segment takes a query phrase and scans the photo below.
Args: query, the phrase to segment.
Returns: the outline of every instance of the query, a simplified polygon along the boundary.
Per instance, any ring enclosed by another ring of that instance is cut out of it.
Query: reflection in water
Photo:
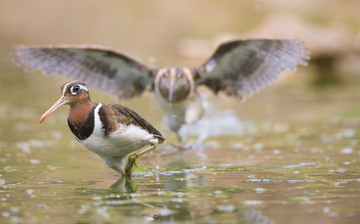
[[[130,177],[126,175],[122,175],[116,182],[109,187],[110,188],[116,190],[121,193],[134,193],[137,191],[138,187],[140,184],[140,180],[137,179],[133,180],[131,179],[131,175]]]
[[[183,173],[178,173],[170,174],[168,173],[162,177],[165,181],[163,189],[167,191],[174,191],[183,189],[187,187],[207,186],[206,178],[204,174],[195,173],[191,172],[181,172]]]
[[[247,209],[249,210],[244,210],[241,212],[245,218],[246,220],[245,224],[246,223],[266,224],[274,224],[274,221],[272,220],[267,216],[263,215],[262,211],[257,209]]]
[[[242,206],[232,199],[232,194],[240,193],[245,191],[235,186],[230,187],[226,187],[221,190],[214,190],[218,188],[209,188],[206,175],[200,171],[205,169],[184,169],[176,171],[157,172],[155,175],[129,177],[125,176],[118,179],[115,183],[110,186],[110,192],[106,189],[87,189],[89,195],[95,194],[99,196],[93,197],[97,203],[82,205],[79,213],[91,220],[95,220],[100,217],[110,220],[114,214],[121,214],[124,218],[137,217],[137,222],[151,222],[156,221],[164,223],[175,223],[183,221],[200,222],[210,223],[215,220],[227,220],[227,223],[251,223],[272,224],[274,223],[269,217],[265,216],[261,210],[253,208],[249,209]],[[142,184],[146,184],[146,188],[150,189],[156,187],[151,191],[142,191]],[[155,178],[156,181],[149,185],[149,179]]]

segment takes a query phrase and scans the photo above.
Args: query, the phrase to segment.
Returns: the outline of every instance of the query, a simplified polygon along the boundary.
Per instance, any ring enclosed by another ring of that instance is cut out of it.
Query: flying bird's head
[[[180,102],[188,97],[192,89],[192,85],[194,85],[192,73],[190,69],[186,68],[164,68],[157,71],[157,83],[155,84],[159,91],[162,98],[163,98],[170,103],[176,103]]]

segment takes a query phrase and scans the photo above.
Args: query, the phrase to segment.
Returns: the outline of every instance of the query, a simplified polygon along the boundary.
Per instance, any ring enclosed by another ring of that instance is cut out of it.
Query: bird
[[[182,138],[178,132],[183,125],[190,125],[202,118],[204,114],[204,103],[197,90],[197,86],[205,85],[216,94],[221,92],[228,96],[243,101],[256,93],[277,79],[281,73],[287,70],[295,70],[298,64],[305,66],[310,57],[309,53],[302,42],[298,40],[276,39],[235,39],[221,43],[214,52],[204,63],[197,67],[158,67],[154,65],[147,65],[141,61],[115,50],[97,45],[63,45],[31,46],[19,45],[14,47],[14,61],[21,67],[25,67],[28,72],[39,69],[48,75],[57,74],[66,77],[86,81],[91,87],[118,97],[120,99],[129,99],[136,96],[140,96],[145,91],[155,92],[158,103],[163,110],[165,123],[178,137],[180,142]]]
[[[136,164],[135,160],[142,155],[155,149],[157,145],[162,143],[166,140],[159,131],[134,111],[124,106],[118,104],[96,103],[91,100],[87,85],[83,82],[76,80],[66,83],[61,86],[61,97],[40,117],[40,123],[44,121],[50,114],[63,105],[69,105],[70,109],[67,120],[68,125],[73,135],[80,143],[93,152],[99,155],[107,166],[126,176],[131,175],[131,168]]]

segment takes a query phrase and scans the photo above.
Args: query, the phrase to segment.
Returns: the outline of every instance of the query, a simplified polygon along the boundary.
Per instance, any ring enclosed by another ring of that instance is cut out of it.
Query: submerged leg
[[[158,144],[153,143],[152,142],[150,146],[143,149],[134,153],[129,155],[127,160],[127,164],[125,166],[125,173],[128,175],[130,175],[131,168],[134,166],[141,170],[137,165],[135,161],[136,161],[136,159],[144,154],[149,152],[155,149]]]

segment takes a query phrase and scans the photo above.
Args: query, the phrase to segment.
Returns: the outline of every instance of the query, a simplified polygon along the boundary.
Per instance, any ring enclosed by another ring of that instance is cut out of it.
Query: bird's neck
[[[92,112],[96,106],[97,104],[89,100],[87,101],[80,101],[73,105],[70,105],[70,110],[68,118],[68,122],[69,122],[74,125],[79,126],[81,126],[87,121],[88,117]]]

